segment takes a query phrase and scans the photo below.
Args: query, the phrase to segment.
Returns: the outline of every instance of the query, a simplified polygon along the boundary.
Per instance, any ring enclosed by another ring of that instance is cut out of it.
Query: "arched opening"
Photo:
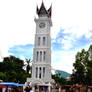
[[[39,79],[40,80],[36,80],[31,83],[31,84],[33,87],[37,85],[38,84],[44,84],[44,82],[43,81]]]

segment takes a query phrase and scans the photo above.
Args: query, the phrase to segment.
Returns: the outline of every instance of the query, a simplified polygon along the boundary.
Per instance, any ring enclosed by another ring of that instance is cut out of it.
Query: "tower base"
[[[36,92],[37,89],[37,92],[41,92],[43,90],[47,90],[47,92],[51,92],[51,89],[54,83],[55,83],[53,79],[47,80],[49,81],[39,79],[27,78],[27,82],[25,82],[24,90],[26,87],[31,87],[33,92]]]

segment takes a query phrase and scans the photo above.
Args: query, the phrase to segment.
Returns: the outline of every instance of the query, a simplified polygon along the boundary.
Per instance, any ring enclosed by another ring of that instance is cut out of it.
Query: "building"
[[[33,86],[37,85],[38,84],[52,84],[50,83],[54,81],[52,80],[51,75],[51,42],[50,31],[52,24],[51,16],[52,10],[52,5],[47,11],[46,9],[43,2],[42,3],[40,8],[39,9],[37,5],[37,11],[36,9],[38,17],[39,18],[35,18],[34,20],[36,24],[36,30],[35,39],[35,43],[33,52],[33,56],[32,69],[32,78],[27,78],[27,83],[29,83]]]
[[[71,76],[71,74],[67,72],[60,70],[56,70],[55,73],[60,77],[67,79]]]

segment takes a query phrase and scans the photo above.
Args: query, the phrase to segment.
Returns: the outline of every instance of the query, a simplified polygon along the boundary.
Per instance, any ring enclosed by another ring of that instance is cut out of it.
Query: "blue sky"
[[[71,73],[73,68],[72,64],[73,64],[75,60],[75,56],[77,52],[84,48],[86,51],[92,42],[92,0],[43,0],[44,3],[47,9],[49,8],[52,3],[52,21],[53,25],[51,29],[51,37],[52,63],[52,68],[66,71],[70,73]],[[34,20],[35,16],[37,19],[36,10],[36,6],[40,7],[42,0],[32,0],[34,1],[28,0],[1,0],[0,3],[0,47],[0,54],[1,58],[2,58],[9,55],[13,55],[22,59],[29,58],[33,59],[33,54],[34,42],[36,26]]]
[[[9,48],[8,52],[13,54],[15,56],[21,58],[19,57],[23,56],[27,59],[33,59],[33,46],[34,48],[33,44],[27,44],[25,45],[16,45],[10,48]]]

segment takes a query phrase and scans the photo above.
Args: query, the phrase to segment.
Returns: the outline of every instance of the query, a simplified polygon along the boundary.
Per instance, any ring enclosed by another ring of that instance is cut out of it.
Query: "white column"
[[[52,86],[48,85],[48,92],[51,92],[51,87]]]
[[[32,87],[33,92],[35,92],[35,87]]]

